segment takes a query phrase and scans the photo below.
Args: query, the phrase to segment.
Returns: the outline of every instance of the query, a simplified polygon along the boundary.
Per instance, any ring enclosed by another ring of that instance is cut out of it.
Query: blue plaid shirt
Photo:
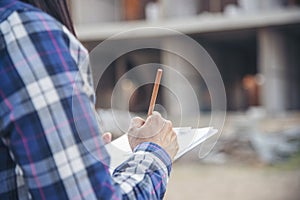
[[[160,147],[152,143],[142,143],[135,150],[133,156],[114,171],[112,176],[109,172],[109,158],[100,136],[101,136],[93,107],[94,99],[93,87],[89,68],[84,64],[88,55],[87,51],[69,31],[57,21],[38,9],[18,1],[8,0],[0,0],[0,144],[0,199],[161,199],[164,195],[168,178],[171,168],[171,161],[167,153]]]

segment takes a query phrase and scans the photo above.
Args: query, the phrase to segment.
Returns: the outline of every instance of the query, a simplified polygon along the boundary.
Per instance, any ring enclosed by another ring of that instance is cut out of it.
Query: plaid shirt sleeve
[[[0,81],[0,161],[0,199],[162,199],[165,192],[168,178],[171,168],[171,160],[167,153],[160,147],[152,143],[142,143],[135,150],[134,154],[127,162],[120,165],[111,176],[108,169],[109,157],[102,142],[92,102],[95,101],[89,67],[85,67],[87,52],[73,35],[63,26],[45,13],[19,2],[14,2],[4,9],[0,7]]]

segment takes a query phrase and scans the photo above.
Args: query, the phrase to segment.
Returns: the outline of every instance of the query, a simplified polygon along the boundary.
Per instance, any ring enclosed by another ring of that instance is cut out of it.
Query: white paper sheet
[[[190,127],[181,127],[179,128],[174,128],[175,133],[176,132],[179,145],[179,150],[175,157],[175,160],[179,158],[189,151],[206,140],[212,136],[217,133],[218,130],[211,127],[207,127],[203,128],[193,129]],[[124,135],[111,142],[111,143],[106,145],[106,148],[111,157],[110,171],[111,170],[112,171],[123,162],[127,160],[132,154],[132,153],[128,140],[127,134],[124,134]]]

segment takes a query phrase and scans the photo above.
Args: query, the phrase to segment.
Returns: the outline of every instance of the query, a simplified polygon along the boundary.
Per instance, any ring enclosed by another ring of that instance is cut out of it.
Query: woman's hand
[[[132,119],[128,132],[128,139],[132,150],[141,143],[146,142],[152,142],[162,147],[169,155],[173,160],[179,148],[176,134],[173,129],[171,121],[163,119],[158,112],[155,112],[144,121],[142,118],[136,117]]]

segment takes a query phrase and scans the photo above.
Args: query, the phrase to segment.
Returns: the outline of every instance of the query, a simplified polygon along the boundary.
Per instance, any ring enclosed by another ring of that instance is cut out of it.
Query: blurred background
[[[84,0],[71,0],[71,9],[77,32],[79,38],[89,51],[93,50],[99,43],[116,34],[136,28],[151,27],[160,27],[174,29],[190,37],[204,47],[218,67],[224,83],[227,99],[227,115],[222,135],[212,152],[202,160],[198,157],[199,147],[175,163],[165,199],[245,199],[300,200],[300,57],[300,0]],[[100,114],[105,131],[111,131],[115,137],[122,134],[113,121],[110,110],[111,106],[111,96],[115,85],[122,75],[137,66],[148,63],[160,63],[171,66],[187,78],[197,95],[200,110],[192,110],[189,118],[183,120],[188,124],[196,112],[201,112],[201,126],[207,126],[210,120],[211,102],[209,92],[203,79],[188,61],[171,53],[156,49],[142,49],[129,52],[115,59],[106,69],[96,90],[97,98],[96,106]],[[136,89],[130,98],[129,111],[144,117],[147,111],[153,86],[149,84]],[[158,32],[150,34],[146,32],[139,35],[120,38],[116,42],[132,43],[155,38],[163,45],[178,45],[172,37]],[[162,107],[160,111],[165,111],[172,120],[179,116],[178,109],[173,109],[177,105],[167,87],[161,87],[157,101]],[[123,100],[133,89],[135,83],[129,79],[124,79],[122,93],[119,97],[119,115],[123,114],[122,108],[128,107]],[[166,85],[171,84],[184,93],[187,86],[181,84],[164,74]],[[114,56],[114,49],[107,49],[107,56]],[[193,49],[183,45],[186,51],[193,53]],[[189,97],[181,104],[189,106]]]

